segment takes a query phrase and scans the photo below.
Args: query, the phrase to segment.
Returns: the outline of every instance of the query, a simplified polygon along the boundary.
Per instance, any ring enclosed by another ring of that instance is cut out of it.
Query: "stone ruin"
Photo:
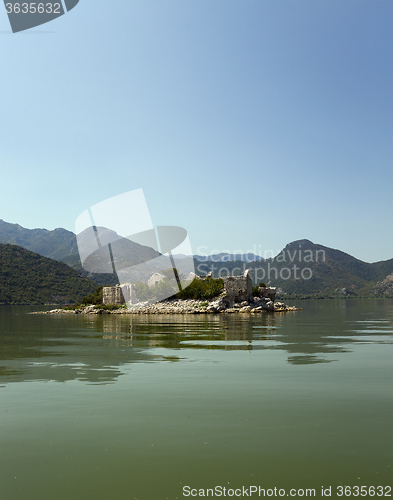
[[[252,281],[250,273],[250,270],[247,269],[242,276],[228,277],[223,278],[224,282],[224,289],[227,301],[231,304],[239,303],[247,301],[249,303],[254,301],[252,286]],[[274,303],[276,295],[276,287],[259,287],[259,292],[260,298],[265,299]]]
[[[221,310],[228,308],[239,307],[240,303],[244,307],[248,304],[252,303],[256,306],[260,305],[263,309],[274,310],[274,303],[276,295],[276,287],[259,287],[260,297],[253,298],[252,281],[250,271],[247,269],[242,276],[231,276],[223,278],[224,284],[224,290],[216,305],[212,306]],[[103,304],[136,304],[139,302],[137,298],[134,285],[129,283],[103,288]],[[148,286],[151,287],[165,279],[165,276],[159,273],[155,273],[148,279]],[[204,277],[198,276],[194,273],[190,273],[186,281],[191,281],[194,279],[205,279],[211,277],[211,273]]]
[[[149,278],[147,283],[149,288],[153,287],[154,286],[158,283],[164,280],[165,280],[165,276],[163,274],[156,272]]]
[[[135,291],[134,285],[128,283],[124,283],[126,284],[116,285],[112,287],[103,287],[103,304],[117,304],[121,305],[126,303],[135,304],[138,302]]]
[[[235,310],[240,308],[240,311],[256,311],[261,310],[274,311],[275,307],[274,303],[276,292],[276,288],[272,287],[259,287],[260,297],[253,297],[252,282],[250,270],[246,270],[242,276],[230,277],[223,278],[224,284],[224,290],[220,297],[209,305],[207,309],[208,312],[219,312],[227,310]],[[280,307],[286,304],[276,304]]]
[[[242,276],[230,277],[232,276],[223,278],[224,283],[225,297],[227,303],[228,301],[229,306],[232,307],[234,303],[253,302],[252,281],[249,270],[246,270]]]
[[[103,304],[121,304],[125,303],[121,288],[117,285],[118,286],[110,287],[103,287]]]
[[[259,287],[259,292],[261,297],[264,298],[269,299],[273,302],[275,301],[276,293],[276,287]]]
[[[198,279],[204,280],[210,278],[212,278],[213,277],[212,272],[211,270],[208,274],[204,275],[195,275],[195,273],[191,273]]]

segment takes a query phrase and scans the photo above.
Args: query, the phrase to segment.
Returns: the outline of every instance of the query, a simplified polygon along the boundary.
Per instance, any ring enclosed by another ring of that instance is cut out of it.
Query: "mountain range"
[[[254,283],[263,283],[278,287],[278,296],[282,298],[310,298],[393,297],[393,259],[372,263],[366,263],[344,252],[317,244],[305,239],[289,243],[280,253],[273,258],[246,263],[238,261],[217,262],[208,259],[196,262],[196,272],[202,274],[212,271],[214,277],[222,277],[228,274],[239,274],[249,268]]]
[[[17,224],[8,223],[0,218],[0,243],[17,245],[46,257],[66,263],[79,262],[79,256],[76,238],[75,234],[63,228],[58,228],[54,230],[40,229],[27,229]]]
[[[89,256],[85,259],[83,268],[80,260],[76,235],[70,231],[60,228],[54,230],[38,229],[27,229],[17,224],[8,223],[0,219],[0,244],[10,244],[17,245],[41,255],[64,263],[100,285],[115,285],[118,281],[118,277],[113,271],[113,266],[108,255],[107,242],[112,242],[112,248],[117,269],[121,269],[138,265],[138,272],[141,280],[147,279],[156,271],[171,267],[170,260],[164,258],[156,265],[143,266],[146,261],[150,262],[162,254],[151,248],[122,237],[110,229],[98,227],[96,229],[103,246],[97,250],[89,251]],[[87,230],[78,235],[80,245],[88,249],[92,242],[88,240],[92,233]]]
[[[313,243],[309,240],[304,239],[291,242],[275,258],[263,259],[257,255],[224,253],[207,256],[194,255],[195,272],[202,275],[212,271],[214,277],[223,277],[229,274],[240,274],[248,267],[255,284],[262,282],[276,286],[279,292],[279,297],[286,298],[368,297],[393,297],[393,259],[374,263],[366,263],[344,252]],[[113,284],[117,282],[117,276],[110,272],[111,268],[105,269],[105,273],[97,274],[83,270],[79,257],[76,234],[61,228],[50,231],[45,229],[26,229],[17,224],[13,224],[0,220],[0,243],[16,245],[41,255],[64,263],[76,270],[79,274],[92,280],[99,284]],[[117,266],[123,267],[139,265],[141,280],[145,280],[147,276],[152,270],[150,263],[160,254],[151,248],[140,245],[125,238],[118,237],[117,246]],[[160,271],[171,266],[170,259],[162,255],[153,271]],[[99,251],[90,256],[91,268],[97,267],[95,263],[103,261]],[[150,265],[144,271],[144,264],[148,260]],[[111,231],[105,228],[99,228],[102,232]],[[188,259],[176,259],[180,263]]]

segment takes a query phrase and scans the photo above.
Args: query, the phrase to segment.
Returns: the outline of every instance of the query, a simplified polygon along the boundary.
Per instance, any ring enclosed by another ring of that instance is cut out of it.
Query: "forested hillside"
[[[86,295],[94,291],[97,284],[63,263],[42,256],[15,245],[7,244],[0,244],[0,304],[63,304],[76,302]]]

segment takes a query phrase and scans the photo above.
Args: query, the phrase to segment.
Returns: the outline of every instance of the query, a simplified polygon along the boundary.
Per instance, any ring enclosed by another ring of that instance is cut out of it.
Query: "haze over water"
[[[155,500],[183,498],[183,487],[205,489],[220,486],[233,489],[253,486],[282,489],[316,489],[316,498],[321,498],[321,488],[332,487],[332,497],[337,498],[337,486],[386,486],[392,484],[393,417],[393,304],[391,300],[328,300],[292,302],[305,310],[286,314],[234,315],[132,316],[28,315],[38,307],[0,307],[1,350],[0,367],[1,418],[0,423],[0,497],[5,500]]]

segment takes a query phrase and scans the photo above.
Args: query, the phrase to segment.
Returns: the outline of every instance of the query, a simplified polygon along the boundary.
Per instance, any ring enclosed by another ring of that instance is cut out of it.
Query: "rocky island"
[[[254,296],[252,282],[249,269],[241,276],[223,278],[224,287],[219,296],[209,299],[192,299],[173,297],[151,303],[147,301],[138,301],[133,284],[125,284],[103,288],[103,307],[99,305],[85,305],[75,308],[65,308],[48,311],[40,314],[203,314],[226,313],[254,313],[298,311],[298,308],[275,301],[276,288],[263,286],[258,288],[258,296]],[[212,279],[210,274],[204,277],[193,275],[192,280],[207,280]],[[152,286],[158,285],[155,280]]]

